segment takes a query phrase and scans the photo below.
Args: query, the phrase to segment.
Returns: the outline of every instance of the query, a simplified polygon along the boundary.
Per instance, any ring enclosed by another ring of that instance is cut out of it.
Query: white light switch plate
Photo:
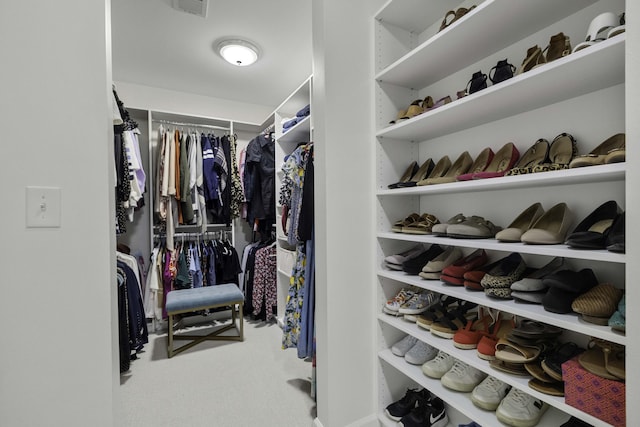
[[[26,187],[26,228],[50,227],[55,228],[61,226],[61,188],[55,187],[31,187]]]

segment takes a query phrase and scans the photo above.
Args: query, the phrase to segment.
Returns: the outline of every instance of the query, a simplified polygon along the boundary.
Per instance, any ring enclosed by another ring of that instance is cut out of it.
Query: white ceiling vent
[[[173,7],[178,10],[185,12],[203,17],[206,17],[207,11],[208,0],[173,0]]]

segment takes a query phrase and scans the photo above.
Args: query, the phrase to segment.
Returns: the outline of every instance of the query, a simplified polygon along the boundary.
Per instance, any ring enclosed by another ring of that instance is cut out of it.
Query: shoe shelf
[[[484,292],[467,290],[464,286],[456,286],[446,285],[438,280],[428,280],[401,272],[380,269],[377,273],[379,277],[393,280],[398,282],[469,301],[485,307],[496,309],[522,317],[538,321],[589,336],[599,338],[626,346],[626,335],[613,330],[608,326],[597,325],[583,321],[577,314],[559,314],[546,311],[542,305],[521,303],[511,300],[494,299],[486,296]]]
[[[626,164],[622,163],[601,165],[564,170],[543,172],[469,181],[464,181],[406,188],[388,189],[378,189],[377,196],[410,196],[442,194],[465,193],[511,189],[539,188],[560,185],[567,185],[597,183],[616,181],[624,182],[625,178]]]
[[[471,400],[471,393],[464,393],[451,390],[443,386],[440,380],[428,377],[423,374],[420,366],[408,364],[403,358],[396,356],[388,349],[378,352],[378,358],[386,363],[445,401],[449,407],[453,406],[457,411],[468,417],[483,426],[491,426],[504,425],[497,420],[494,412],[481,409],[476,407]],[[568,418],[567,414],[551,406],[545,413],[537,425],[544,426],[558,426],[565,422]]]
[[[553,408],[557,408],[560,411],[552,411],[551,407],[545,414],[539,424],[543,426],[550,425],[560,425],[563,421],[553,424],[546,418],[547,414],[557,412],[554,416],[563,417],[573,415],[595,426],[607,426],[610,425],[565,403],[564,398],[541,393],[528,387],[529,376],[522,376],[512,375],[498,370],[491,367],[489,362],[478,357],[475,350],[465,350],[454,347],[453,340],[437,337],[413,323],[382,313],[377,318],[382,322],[413,336],[426,343],[482,371],[547,403]],[[448,402],[453,402],[448,398],[454,398],[453,404],[459,410],[482,425],[496,425],[497,421],[493,413],[477,408],[470,399],[470,393],[463,393],[452,391],[441,385],[439,380],[428,377],[423,374],[420,366],[411,365],[402,358],[395,355],[389,350],[382,350],[379,354],[380,358],[407,374],[414,380]],[[494,417],[484,422],[479,420],[478,414]],[[469,402],[464,402],[465,407],[461,409],[459,396],[463,396]],[[446,393],[447,399],[441,396],[440,393]]]
[[[626,263],[626,254],[622,253],[616,253],[605,250],[579,250],[573,249],[564,244],[550,245],[532,245],[521,243],[509,243],[497,241],[496,239],[463,239],[444,237],[429,235],[418,235],[389,232],[378,232],[377,236],[378,238],[420,243],[429,244],[437,244],[445,246],[455,246],[465,248],[492,250],[506,252],[517,252],[523,254],[540,255],[554,257],[562,257],[566,258],[617,263]]]
[[[289,144],[298,143],[302,141],[308,142],[310,134],[311,128],[311,116],[306,116],[305,118],[292,127],[285,133],[278,137],[277,142],[283,144]]]
[[[625,35],[623,34],[519,75],[475,93],[454,101],[432,111],[421,114],[413,118],[387,127],[378,131],[376,135],[383,144],[385,140],[423,141],[509,117],[602,89],[624,83],[625,79],[624,69]],[[566,76],[581,76],[571,79]],[[417,69],[422,71],[424,66]]]
[[[570,15],[596,1],[568,0],[560,2],[553,0],[537,0],[533,2],[515,2],[511,0],[487,0],[479,3],[477,7],[450,26],[442,31],[436,33],[421,44],[382,70],[375,76],[375,80],[409,88],[422,88],[438,81],[450,74],[452,70],[462,69],[552,24],[560,18]],[[420,33],[433,25],[436,31],[447,10],[452,9],[451,1],[447,6],[438,1],[433,9],[426,11],[423,2],[410,1],[405,3],[396,1],[386,6],[375,16],[380,23],[387,23],[414,33]],[[416,21],[423,18],[423,26]]]

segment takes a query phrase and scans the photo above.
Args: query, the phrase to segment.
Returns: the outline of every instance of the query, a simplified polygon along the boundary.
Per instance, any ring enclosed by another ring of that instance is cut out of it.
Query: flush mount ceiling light
[[[247,66],[253,64],[258,58],[259,49],[253,44],[247,41],[239,39],[228,39],[220,42],[217,47],[219,53],[228,63],[238,66]]]

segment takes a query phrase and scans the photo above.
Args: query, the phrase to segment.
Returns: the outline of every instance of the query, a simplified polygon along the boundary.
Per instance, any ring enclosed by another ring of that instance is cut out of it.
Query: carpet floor
[[[201,426],[230,427],[252,427],[256,426],[300,427],[311,426],[316,415],[315,403],[310,393],[312,369],[311,363],[297,358],[296,349],[281,350],[282,331],[277,324],[245,320],[244,325],[244,342],[224,341],[206,341],[168,359],[167,354],[167,335],[150,333],[148,342],[137,360],[132,361],[130,371],[121,375],[120,380],[118,419],[116,425],[127,427]],[[191,326],[188,333],[205,328]],[[187,341],[176,341],[178,347]]]

